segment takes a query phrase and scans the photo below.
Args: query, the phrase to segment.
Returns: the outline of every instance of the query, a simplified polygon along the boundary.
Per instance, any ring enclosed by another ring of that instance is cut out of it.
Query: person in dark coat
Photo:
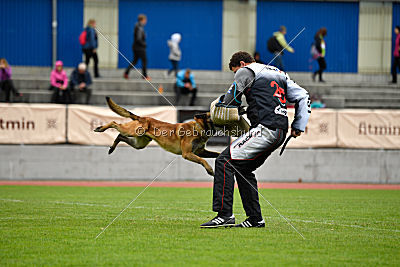
[[[133,53],[133,59],[125,71],[124,76],[125,79],[129,79],[129,73],[133,66],[137,64],[138,60],[141,59],[142,63],[142,74],[144,79],[149,80],[150,80],[150,78],[147,74],[147,60],[146,49],[147,45],[146,40],[146,34],[144,30],[144,27],[147,23],[147,19],[146,15],[142,14],[141,13],[138,17],[138,21],[135,25],[134,32],[134,42],[132,47]]]
[[[89,104],[92,92],[90,88],[91,83],[92,85],[92,81],[90,73],[87,71],[87,67],[85,63],[80,63],[77,68],[73,71],[70,77],[70,88],[71,90],[74,94],[74,103],[76,103],[76,98],[78,94],[85,93],[86,95],[86,99],[85,104]]]

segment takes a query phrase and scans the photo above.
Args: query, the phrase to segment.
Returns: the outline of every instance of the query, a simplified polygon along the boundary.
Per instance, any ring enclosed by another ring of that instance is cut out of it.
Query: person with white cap
[[[178,64],[179,66],[179,62],[181,59],[181,50],[179,46],[179,44],[181,40],[181,34],[179,33],[175,33],[171,35],[171,39],[167,41],[170,50],[169,57],[168,57],[172,65],[172,67],[168,70],[167,75],[169,75],[173,71],[175,72],[175,76],[176,78],[179,69]]]
[[[92,79],[90,74],[87,70],[87,65],[84,63],[80,63],[76,69],[72,72],[70,79],[70,88],[73,93],[74,91],[74,103],[76,100],[77,93],[85,93],[86,95],[86,99],[85,104],[89,104],[90,99],[92,91],[89,87],[92,83]]]

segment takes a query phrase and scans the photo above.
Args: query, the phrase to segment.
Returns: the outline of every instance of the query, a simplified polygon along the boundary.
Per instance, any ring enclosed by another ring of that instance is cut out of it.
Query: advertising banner
[[[293,139],[288,143],[288,147],[293,148],[323,147],[336,147],[337,143],[337,136],[336,132],[337,126],[337,111],[330,109],[313,109],[308,123],[305,131],[299,138]],[[294,114],[294,109],[288,109],[289,125],[293,122]]]
[[[49,104],[12,104],[0,103],[0,144],[44,144],[65,143],[66,137],[66,109],[65,105]]]
[[[400,110],[344,110],[342,111],[338,111],[338,146],[345,148],[373,148],[396,149],[400,148]]]

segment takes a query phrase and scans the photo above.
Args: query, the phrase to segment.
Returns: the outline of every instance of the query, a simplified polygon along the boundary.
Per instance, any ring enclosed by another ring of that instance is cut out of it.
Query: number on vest
[[[270,85],[273,89],[275,86],[276,90],[273,96],[278,98],[281,103],[281,104],[285,105],[286,102],[285,93],[284,89],[279,86],[276,81],[272,81],[270,84]]]

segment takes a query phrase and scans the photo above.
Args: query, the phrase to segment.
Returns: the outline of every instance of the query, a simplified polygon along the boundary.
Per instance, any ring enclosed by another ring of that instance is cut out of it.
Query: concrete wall
[[[16,145],[0,145],[0,179],[10,179],[14,180],[27,179],[58,179],[79,180],[83,179],[92,180],[150,180],[157,176],[172,160],[173,162],[160,176],[157,180],[194,180],[211,181],[212,177],[207,175],[202,166],[189,162],[158,147],[150,147],[143,150],[134,150],[129,147],[118,147],[112,155],[107,155],[108,147],[63,145],[32,145],[28,146]],[[287,149],[281,158],[276,151],[257,172],[258,181],[270,181],[297,182],[300,177],[305,182],[321,182],[370,183],[400,183],[400,173],[399,169],[400,151],[368,150],[318,149]],[[210,165],[214,166],[214,160],[209,160]],[[223,147],[210,149],[221,151]]]
[[[228,64],[233,53],[241,50],[253,52],[255,48],[256,38],[256,10],[257,2],[254,0],[245,1],[233,0],[224,0],[223,7],[223,34],[222,47],[223,45],[222,54],[222,70],[229,71]]]
[[[367,2],[361,1],[359,4],[359,31],[358,54],[358,69],[359,73],[390,73],[392,49],[391,51],[392,39],[392,2]]]
[[[98,29],[102,32],[103,35],[107,37],[111,43],[118,47],[118,0],[84,0],[84,25],[86,25],[89,19],[96,19]],[[116,68],[118,60],[118,54],[112,46],[98,33],[98,46],[99,67],[106,68]],[[92,60],[90,64],[92,66],[93,62]]]

